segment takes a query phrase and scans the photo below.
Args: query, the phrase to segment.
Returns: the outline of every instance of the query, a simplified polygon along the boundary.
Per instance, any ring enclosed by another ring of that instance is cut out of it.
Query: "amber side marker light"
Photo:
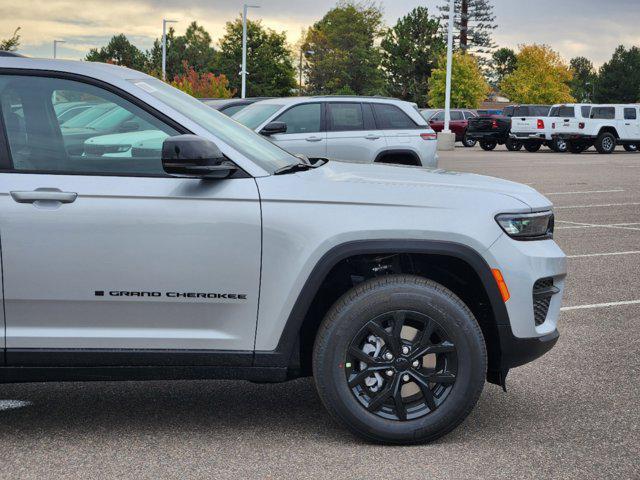
[[[492,269],[492,272],[497,285],[503,300],[503,302],[507,302],[509,300],[510,296],[509,290],[499,269]]]

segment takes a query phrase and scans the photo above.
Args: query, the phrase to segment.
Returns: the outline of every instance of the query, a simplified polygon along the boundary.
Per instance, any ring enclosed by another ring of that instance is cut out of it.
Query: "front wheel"
[[[480,141],[480,145],[483,150],[487,151],[491,151],[495,149],[497,145],[497,141]]]
[[[467,148],[473,148],[477,144],[477,140],[469,138],[466,134],[465,134],[462,141],[463,146]]]
[[[487,353],[482,333],[472,313],[456,295],[438,283],[413,275],[390,275],[369,280],[353,288],[334,304],[320,326],[313,351],[313,373],[320,398],[332,417],[365,440],[397,444],[411,444],[432,441],[451,431],[466,418],[476,404],[484,385],[487,365]]]
[[[625,151],[630,152],[638,152],[638,146],[635,144],[626,144],[622,147],[624,147]]]
[[[541,146],[541,143],[533,142],[528,142],[524,144],[524,148],[529,152],[534,153],[540,150]]]
[[[506,148],[510,151],[519,151],[521,150],[523,146],[522,142],[516,141],[518,140],[508,139],[506,142]]]

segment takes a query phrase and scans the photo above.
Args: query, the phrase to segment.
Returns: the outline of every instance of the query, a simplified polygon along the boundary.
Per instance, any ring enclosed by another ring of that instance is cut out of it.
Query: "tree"
[[[591,61],[584,57],[576,57],[570,60],[570,67],[573,73],[573,78],[570,83],[571,94],[577,101],[584,102],[590,102],[593,100],[593,96],[597,74]]]
[[[146,66],[146,58],[145,54],[131,43],[123,33],[112,37],[107,46],[97,49],[91,49],[85,58],[86,61],[110,63],[127,67],[142,71]]]
[[[489,0],[455,0],[454,29],[454,47],[466,53],[467,52],[475,54],[489,54],[495,49],[495,45],[492,39],[492,31],[498,27],[495,23],[494,7],[489,2]],[[449,18],[449,3],[447,0],[439,9],[442,13],[443,24],[445,29]],[[481,64],[486,64],[486,61],[480,57]]]
[[[430,17],[427,7],[417,7],[404,17],[400,18],[394,27],[387,30],[381,43],[382,55],[382,63],[387,81],[388,93],[396,97],[423,105],[427,103],[428,80],[432,72],[436,68],[438,60],[445,48],[445,44],[440,31],[439,20]]]
[[[615,51],[610,61],[601,66],[596,84],[594,101],[600,103],[637,103],[640,99],[640,48],[634,46],[628,49],[621,45]]]
[[[231,98],[234,92],[229,89],[229,82],[225,75],[221,75],[217,76],[210,72],[199,73],[184,60],[183,65],[184,74],[176,75],[171,85],[197,98]]]
[[[351,1],[341,1],[308,30],[303,48],[305,52],[314,51],[312,55],[306,54],[307,65],[305,69],[308,79],[307,88],[311,94],[329,94],[343,92],[360,95],[370,95],[384,93],[384,77],[380,67],[381,57],[380,51],[374,43],[381,36],[382,11],[371,2],[355,3]]]
[[[574,101],[569,85],[573,77],[571,70],[566,64],[559,54],[546,45],[533,45],[521,45],[517,58],[517,66],[515,70],[504,78],[500,85],[501,91],[513,102],[519,103],[548,104],[561,103]]]
[[[293,65],[292,55],[287,46],[285,32],[279,33],[273,30],[264,28],[259,21],[247,20],[247,96],[289,96],[297,84],[295,77],[296,70]],[[242,60],[242,20],[240,18],[226,24],[226,32],[219,42],[220,48],[216,66],[217,71],[227,76],[233,89],[239,90],[241,86],[240,67]]]
[[[187,28],[184,35],[177,36],[172,26],[167,33],[167,49],[166,68],[167,78],[172,78],[182,72],[182,65],[184,61],[199,74],[213,70],[216,59],[216,52],[212,45],[211,35],[201,26],[194,21]],[[155,40],[151,49],[148,53],[148,60],[147,71],[159,76],[162,70],[162,38]]]
[[[12,36],[8,39],[0,40],[0,51],[16,51],[20,44],[20,36],[19,32],[22,27],[17,27],[14,31]]]
[[[481,102],[485,100],[490,91],[490,87],[487,83],[474,56],[460,52],[455,52],[453,56],[452,69],[452,75],[451,106],[458,108],[478,108]],[[428,81],[429,89],[429,105],[434,108],[443,108],[445,103],[446,69],[446,54],[442,54],[438,66]]]
[[[495,51],[492,56],[492,72],[491,79],[494,86],[498,86],[506,76],[512,73],[515,69],[517,65],[517,57],[515,52],[509,48],[504,47]]]

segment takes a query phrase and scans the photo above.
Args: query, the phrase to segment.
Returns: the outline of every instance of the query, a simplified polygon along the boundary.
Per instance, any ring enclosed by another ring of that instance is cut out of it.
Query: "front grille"
[[[552,296],[559,291],[554,285],[553,278],[550,277],[537,280],[534,285],[532,294],[533,300],[533,305],[534,319],[536,326],[542,325],[546,320]]]

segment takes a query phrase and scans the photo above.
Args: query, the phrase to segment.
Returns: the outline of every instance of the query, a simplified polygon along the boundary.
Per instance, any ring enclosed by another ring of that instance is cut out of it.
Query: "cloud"
[[[150,48],[154,39],[161,35],[162,18],[172,18],[180,21],[175,27],[180,34],[193,19],[203,25],[216,40],[223,34],[225,22],[238,17],[244,0],[90,0],[21,0],[19,8],[7,1],[0,3],[0,39],[10,35],[17,25],[22,27],[22,52],[28,55],[51,55],[53,39],[63,39],[67,42],[59,47],[60,56],[71,58],[82,58],[90,48],[102,46],[115,34],[124,33],[142,49]],[[513,47],[523,43],[547,43],[568,59],[577,55],[588,56],[598,65],[609,59],[617,44],[640,45],[640,30],[637,26],[637,20],[640,16],[640,0],[607,0],[606,5],[614,8],[603,9],[603,0],[493,0],[499,26],[494,36],[499,45]],[[250,18],[260,18],[267,27],[287,32],[289,41],[292,45],[298,40],[301,31],[319,19],[335,4],[335,0],[251,0],[262,7],[249,12]],[[386,23],[390,25],[399,17],[419,5],[427,6],[434,15],[444,0],[382,0]]]

